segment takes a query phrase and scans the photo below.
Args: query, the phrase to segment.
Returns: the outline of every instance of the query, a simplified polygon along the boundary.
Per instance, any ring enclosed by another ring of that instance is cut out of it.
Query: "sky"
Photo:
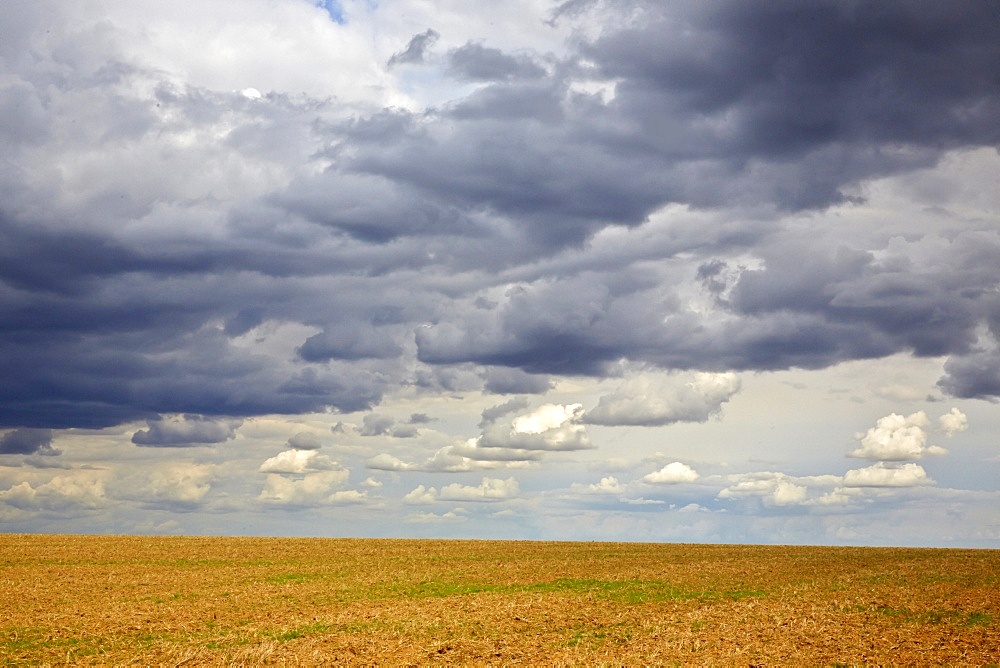
[[[0,11],[0,532],[475,538],[1000,547],[1000,6],[992,2],[525,0],[217,0],[166,3],[141,0],[6,0]]]

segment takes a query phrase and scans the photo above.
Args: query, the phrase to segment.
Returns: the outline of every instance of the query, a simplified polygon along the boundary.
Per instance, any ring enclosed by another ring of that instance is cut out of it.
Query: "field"
[[[374,664],[572,665],[701,664],[733,665],[940,664],[1000,664],[1000,551],[805,547],[473,541],[0,535],[0,662],[4,665],[141,663],[145,665]]]

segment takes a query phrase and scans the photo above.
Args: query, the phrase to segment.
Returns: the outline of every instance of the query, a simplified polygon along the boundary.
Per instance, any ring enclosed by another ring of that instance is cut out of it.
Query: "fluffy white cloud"
[[[306,474],[299,478],[291,478],[275,473],[268,474],[264,487],[258,498],[262,501],[270,504],[283,505],[324,505],[337,502],[338,497],[334,490],[347,480],[350,472],[345,469]]]
[[[613,476],[605,476],[598,483],[586,484],[573,483],[570,488],[575,492],[586,494],[622,494],[625,490],[617,478]]]
[[[338,463],[314,450],[302,450],[294,449],[284,451],[275,456],[268,459],[259,467],[259,472],[266,473],[301,474],[309,472],[334,470],[340,468]]]
[[[811,503],[816,506],[827,507],[846,506],[855,503],[863,493],[862,489],[839,486],[834,489],[812,500]]]
[[[484,446],[482,437],[477,437],[440,449],[431,460],[432,469],[436,470],[444,463],[452,464],[454,470],[473,470],[477,468],[517,467],[543,459],[544,453],[539,450],[508,447],[504,448]],[[462,468],[454,466],[457,460],[462,462]]]
[[[455,483],[442,487],[439,494],[440,500],[461,501],[500,501],[515,498],[519,495],[520,489],[517,480],[511,477],[504,480],[484,477],[480,486],[466,486]]]
[[[665,505],[665,501],[658,499],[647,499],[639,497],[640,498],[624,499],[624,502],[629,505],[641,506],[646,505]]]
[[[435,487],[428,488],[423,485],[417,485],[419,486],[412,490],[403,497],[404,503],[415,505],[425,505],[434,503],[437,499],[437,491]]]
[[[441,448],[423,463],[406,462],[385,452],[367,460],[366,465],[371,469],[397,471],[434,471],[463,472],[504,468],[526,468],[541,460],[546,452],[579,450],[593,448],[586,427],[582,424],[583,408],[581,404],[546,404],[508,419],[503,418],[526,407],[526,402],[515,400],[483,411],[482,431],[480,435]]]
[[[686,505],[677,509],[676,512],[681,513],[704,513],[711,512],[706,508],[696,503],[690,503]]]
[[[567,422],[579,417],[583,406],[579,404],[566,405],[546,404],[533,411],[514,419],[512,425],[514,431],[519,433],[540,434],[560,427]]]
[[[758,498],[764,506],[771,507],[803,506],[832,509],[838,507],[852,506],[876,493],[873,488],[903,488],[930,485],[934,484],[922,467],[914,463],[905,464],[878,462],[871,466],[848,471],[844,476],[826,475],[797,477],[778,472],[764,472],[740,474],[727,477],[730,484],[719,492],[718,499]]]
[[[381,453],[368,459],[365,464],[367,468],[376,470],[391,471],[403,471],[411,469],[412,465],[405,462],[394,456],[387,453]]]
[[[525,468],[531,466],[542,457],[542,453],[537,451],[497,448],[480,448],[478,437],[438,449],[434,454],[423,462],[417,463],[406,462],[388,453],[382,453],[367,460],[366,465],[369,469],[391,471],[460,472],[506,468]]]
[[[520,492],[519,484],[514,478],[500,479],[484,477],[480,485],[476,486],[470,486],[453,483],[443,487],[439,491],[434,487],[427,488],[423,485],[418,486],[404,497],[404,502],[411,504],[428,504],[439,500],[448,501],[464,501],[489,502],[506,500],[516,498]]]
[[[416,513],[407,517],[407,521],[412,523],[431,524],[438,524],[459,523],[466,522],[469,518],[463,513],[467,512],[462,508],[456,508],[452,510],[441,514],[426,512]]]
[[[939,417],[938,421],[940,430],[947,436],[950,437],[957,433],[962,432],[968,429],[968,418],[961,410],[953,407],[949,412]]]
[[[155,470],[150,474],[148,486],[143,495],[144,499],[161,503],[196,504],[201,502],[211,489],[211,484],[217,474],[217,468],[213,465],[188,463],[190,464],[179,464]]]
[[[6,490],[0,491],[0,503],[25,511],[42,510],[69,511],[75,509],[95,509],[104,506],[107,501],[104,482],[98,475],[89,472],[56,476],[46,482],[33,486],[28,481],[23,481]]]
[[[104,19],[102,35],[110,42],[127,41],[134,60],[192,85],[220,90],[235,90],[248,99],[256,100],[272,91],[297,91],[321,98],[335,93],[347,102],[375,98],[390,102],[395,98],[386,98],[388,77],[380,66],[381,54],[373,52],[373,41],[368,33],[333,21],[323,9],[310,2],[269,2],[265,0],[248,0],[238,4],[210,2],[190,5],[160,5],[153,9],[119,1],[105,3],[102,12],[86,11],[66,12],[82,31],[91,30],[98,19]]]
[[[517,416],[510,423],[498,422],[487,425],[478,440],[477,446],[485,448],[508,448],[520,450],[555,451],[567,451],[588,449],[593,447],[585,426],[581,423],[584,413],[582,404],[561,405],[557,404],[545,404],[530,412]]]
[[[693,376],[685,376],[654,374],[640,374],[623,382],[613,393],[601,397],[596,407],[587,412],[586,421],[592,424],[657,426],[680,422],[702,422],[719,413],[723,404],[741,389],[741,381],[735,373],[698,373]]]
[[[849,487],[910,487],[934,484],[923,468],[917,464],[911,463],[894,466],[879,462],[871,466],[849,471],[844,475],[844,486]]]
[[[356,490],[342,490],[333,493],[327,497],[327,502],[333,505],[348,505],[361,504],[368,501],[368,497],[367,492]]]
[[[932,425],[923,410],[905,417],[894,413],[877,420],[876,425],[863,434],[859,433],[855,435],[861,446],[848,454],[852,457],[880,461],[911,461],[919,459],[926,455],[942,455],[948,451],[936,445],[928,445],[927,429]],[[957,416],[954,412],[944,416],[945,423],[954,426],[960,424],[959,412]]]
[[[807,486],[798,483],[795,479],[782,473],[763,472],[755,474],[748,474],[733,477],[739,482],[724,489],[718,494],[718,498],[723,499],[751,497],[758,497],[765,506],[784,506],[799,505],[806,502],[808,495]]]
[[[698,473],[689,466],[680,462],[673,462],[666,465],[659,470],[646,475],[642,479],[644,482],[657,484],[675,484],[695,481],[700,477]]]
[[[807,488],[796,484],[788,480],[778,480],[773,490],[769,495],[764,497],[765,501],[769,501],[775,505],[780,506],[799,504],[804,502],[807,497]]]

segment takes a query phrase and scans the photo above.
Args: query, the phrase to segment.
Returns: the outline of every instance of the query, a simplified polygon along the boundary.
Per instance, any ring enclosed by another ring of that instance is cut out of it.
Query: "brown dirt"
[[[481,665],[746,665],[927,664],[994,665],[1000,663],[1000,551],[803,547],[469,541],[0,535],[0,663],[5,665],[78,664],[200,665],[321,664],[411,665],[438,664]]]

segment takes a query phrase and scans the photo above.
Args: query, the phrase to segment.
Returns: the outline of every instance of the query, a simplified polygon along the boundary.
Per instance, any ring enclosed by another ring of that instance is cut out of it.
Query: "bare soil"
[[[993,665],[1000,664],[1000,551],[870,548],[478,541],[0,535],[0,665],[199,665],[439,665]]]

